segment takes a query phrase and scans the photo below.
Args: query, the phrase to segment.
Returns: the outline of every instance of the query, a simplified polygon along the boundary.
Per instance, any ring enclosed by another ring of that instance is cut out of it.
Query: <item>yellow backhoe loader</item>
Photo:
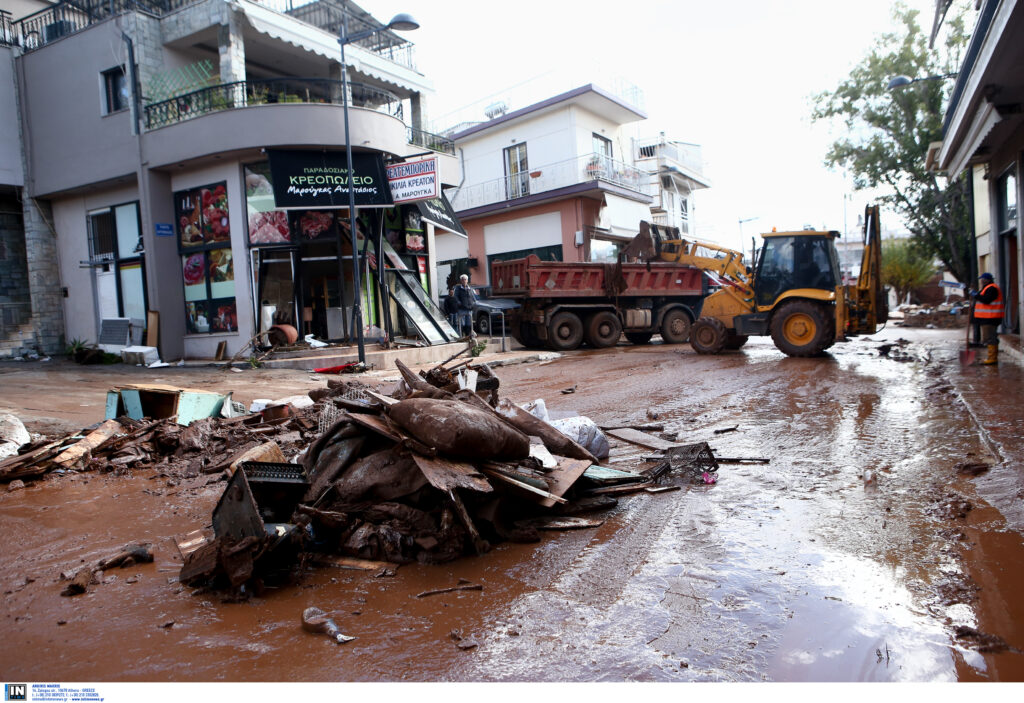
[[[881,269],[879,215],[878,206],[868,206],[865,211],[864,246],[861,268],[855,285],[843,285],[835,243],[840,234],[835,231],[766,232],[753,273],[742,264],[742,254],[716,245],[685,240],[679,237],[678,230],[641,223],[641,240],[647,228],[658,259],[695,266],[707,273],[718,289],[704,300],[699,317],[690,329],[690,344],[700,354],[714,354],[726,349],[739,349],[750,336],[770,335],[778,348],[789,356],[816,356],[838,342],[859,334],[871,334],[888,319],[888,310],[880,279]]]

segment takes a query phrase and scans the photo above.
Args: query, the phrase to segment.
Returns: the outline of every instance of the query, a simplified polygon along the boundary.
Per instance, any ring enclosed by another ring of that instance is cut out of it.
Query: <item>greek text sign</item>
[[[393,204],[382,157],[378,154],[352,153],[353,173],[349,175],[344,152],[333,152],[267,149],[276,209],[318,209],[347,208],[349,204],[349,187],[354,191],[356,207],[389,207]]]
[[[438,187],[437,158],[429,158],[423,160],[401,163],[387,166],[387,176],[394,202],[399,203],[436,198],[439,194]]]

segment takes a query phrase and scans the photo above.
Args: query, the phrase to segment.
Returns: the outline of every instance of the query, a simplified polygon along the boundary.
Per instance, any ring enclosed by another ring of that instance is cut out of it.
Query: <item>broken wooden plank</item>
[[[766,464],[770,463],[770,458],[744,457],[720,457],[716,456],[715,459],[719,464],[725,463],[732,464],[742,464],[747,463]]]
[[[347,418],[353,422],[397,443],[402,441],[403,437],[398,434],[382,420],[379,416],[356,413],[347,413]]]
[[[582,529],[599,527],[604,524],[604,520],[576,517],[540,517],[525,520],[517,521],[515,526],[526,527],[531,527],[540,530],[558,531]]]
[[[69,469],[76,467],[86,460],[87,455],[91,456],[92,451],[107,441],[119,431],[123,430],[123,426],[115,419],[105,421],[83,439],[70,447],[53,459],[54,463],[64,468]]]
[[[604,487],[583,491],[583,495],[589,496],[600,495],[624,494],[644,491],[648,488],[656,486],[653,482],[647,482],[643,483],[638,483]]]
[[[61,451],[61,446],[69,439],[65,437],[22,455],[15,455],[0,461],[0,477],[4,480],[12,480],[42,474],[48,470],[47,466],[34,467],[35,464],[46,461]]]
[[[432,486],[446,492],[455,488],[463,488],[486,493],[494,490],[485,477],[471,464],[440,457],[426,457],[413,453],[412,458]]]
[[[677,485],[673,485],[671,486],[655,486],[646,488],[645,492],[653,494],[676,491],[681,489],[681,487]]]
[[[430,590],[419,593],[416,597],[421,598],[430,596],[450,593],[464,591],[482,591],[483,588],[481,584],[465,584],[447,588]]]
[[[615,437],[637,445],[661,451],[666,450],[677,445],[676,443],[670,442],[646,433],[636,430],[628,428],[611,429],[607,433]]]
[[[589,460],[555,456],[558,463],[547,475],[549,482],[548,493],[558,497],[563,497],[589,467],[594,466]],[[561,501],[546,500],[541,503],[542,507],[553,507],[556,502],[565,502]]]
[[[598,426],[601,430],[606,432],[617,429],[631,429],[639,431],[645,431],[649,432],[658,431],[664,431],[664,423],[624,423],[612,423]]]
[[[477,555],[483,554],[490,550],[490,546],[488,542],[482,538],[458,494],[457,490],[453,489],[448,491],[449,497],[456,510],[456,512],[470,536],[474,550]]]
[[[351,557],[337,556],[332,556],[320,554],[310,554],[312,563],[317,566],[354,570],[375,571],[379,571],[383,569],[396,569],[399,565],[391,562],[370,560]]]
[[[533,496],[541,497],[543,500],[537,502],[543,506],[549,507],[555,503],[563,504],[568,502],[567,500],[551,493],[534,487],[505,475],[497,471],[482,468],[481,470],[487,477],[531,494],[531,499],[536,500]]]

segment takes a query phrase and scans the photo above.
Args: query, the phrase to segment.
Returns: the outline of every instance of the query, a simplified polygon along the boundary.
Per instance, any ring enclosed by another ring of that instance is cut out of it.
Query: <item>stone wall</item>
[[[52,212],[48,202],[25,198],[23,202],[23,212],[28,280],[35,334],[35,341],[39,351],[49,354],[62,352],[65,345],[61,287],[56,240],[56,235],[52,227]]]

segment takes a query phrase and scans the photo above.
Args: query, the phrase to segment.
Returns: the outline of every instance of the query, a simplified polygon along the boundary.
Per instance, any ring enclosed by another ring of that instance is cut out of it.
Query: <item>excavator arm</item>
[[[856,284],[846,287],[846,335],[874,334],[879,326],[888,320],[888,306],[881,279],[881,240],[879,210],[878,206],[867,206],[865,210],[863,242],[864,246],[860,271]]]

